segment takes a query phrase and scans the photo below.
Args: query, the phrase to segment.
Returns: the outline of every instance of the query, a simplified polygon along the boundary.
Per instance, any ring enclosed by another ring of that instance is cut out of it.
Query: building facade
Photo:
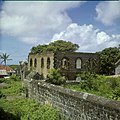
[[[33,54],[29,54],[28,59],[28,68],[29,70],[33,70],[39,73],[39,74],[44,76],[44,78],[46,78],[48,73],[49,69],[56,68],[54,69],[60,68],[61,72],[62,75],[66,77],[66,79],[70,80],[74,80],[76,79],[76,75],[83,71],[86,71],[98,73],[99,71],[99,56],[95,53],[90,53],[74,52],[47,52],[45,53]]]
[[[11,67],[3,65],[0,64],[0,78],[3,78],[7,76],[15,75],[15,72]]]
[[[120,60],[118,60],[115,64],[115,75],[120,75]]]

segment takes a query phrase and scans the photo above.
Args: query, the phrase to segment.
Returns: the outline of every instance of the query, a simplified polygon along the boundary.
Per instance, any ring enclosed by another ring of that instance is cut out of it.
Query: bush
[[[4,109],[0,107],[0,120],[20,120],[19,116],[15,116],[14,114],[4,111]]]
[[[10,79],[16,81],[20,81],[21,80],[19,76],[16,76],[14,75],[10,77]]]
[[[7,83],[7,86],[2,88],[1,89],[2,93],[7,96],[14,95],[20,95],[22,91],[23,88],[21,82],[12,80],[13,79],[6,79],[5,83]]]
[[[60,85],[65,83],[65,77],[61,76],[60,71],[60,69],[50,69],[48,75],[47,76],[47,80],[45,81],[56,85]]]
[[[0,83],[1,83],[5,82],[5,78],[0,78]]]
[[[38,103],[31,99],[23,98],[20,96],[17,95],[20,95],[21,93],[21,88],[22,90],[21,82],[19,81],[15,81],[10,79],[6,79],[11,82],[9,83],[7,88],[1,88],[0,97],[1,97],[0,100],[0,120],[31,120],[63,120],[62,116],[60,115],[58,111],[49,105],[42,105]],[[4,95],[13,97],[13,99],[5,99]],[[14,96],[19,96],[17,98]]]
[[[9,113],[10,113],[15,116],[19,118],[21,119],[19,120],[63,120],[63,118],[56,109],[55,109],[49,105],[45,104],[47,105],[42,105],[38,103],[33,100],[29,99],[21,98],[22,99],[17,99],[9,101],[8,100],[0,99],[0,108],[2,108]],[[12,120],[11,118],[10,120]]]
[[[0,93],[0,98],[4,97],[5,98],[6,97],[2,92],[1,90]]]
[[[100,85],[102,82],[101,80],[103,77],[93,73],[92,74],[89,72],[82,72],[82,73],[77,75],[80,77],[82,77],[80,78],[84,81],[80,83],[81,90],[82,89],[84,89],[88,91],[89,90],[94,90],[98,91],[98,89]]]
[[[91,93],[106,97],[111,99],[120,100],[120,77],[116,78],[103,76],[103,75],[92,74],[88,72],[84,72],[80,74],[77,76],[82,77],[80,78],[84,81],[82,81],[77,85],[65,85],[65,87],[73,89],[80,91],[88,92]]]

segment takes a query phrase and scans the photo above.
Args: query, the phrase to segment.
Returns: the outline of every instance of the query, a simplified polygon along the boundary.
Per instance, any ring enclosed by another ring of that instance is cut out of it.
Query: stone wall
[[[48,53],[34,54],[29,54],[28,59],[28,70],[32,70],[31,69],[34,71],[38,72],[39,74],[44,76],[45,79],[48,73],[48,71],[50,69],[54,68],[54,53],[52,52],[46,52]],[[50,60],[50,68],[49,69],[47,67],[47,61],[48,57]],[[43,64],[43,68],[41,65],[41,59],[45,60],[44,61]],[[34,63],[35,59],[37,60],[37,64],[35,68],[35,61]],[[30,64],[30,60],[32,60],[32,67]]]
[[[99,56],[95,53],[90,53],[74,52],[54,52],[56,53],[50,52],[44,52],[46,53],[30,54],[29,53],[28,60],[28,70],[33,70],[39,73],[39,74],[44,76],[44,78],[46,78],[48,73],[48,70],[52,68],[56,68],[56,69],[60,68],[61,70],[61,74],[66,77],[67,80],[74,80],[76,79],[76,75],[82,71],[86,71],[98,73],[99,71]],[[77,60],[80,59],[81,63],[78,63],[82,65],[78,68],[76,66]],[[50,66],[48,69],[47,65],[48,61],[47,63],[48,57],[50,60]],[[44,64],[42,67],[42,58],[44,60]],[[63,63],[64,59],[65,61],[64,63],[67,65],[63,65]]]
[[[115,75],[120,75],[120,58],[115,64]]]
[[[55,64],[54,67],[57,68],[61,68],[61,72],[63,76],[67,76],[65,77],[69,79],[67,80],[74,80],[76,79],[76,75],[80,73],[80,72],[87,71],[92,72],[99,73],[99,58],[98,54],[94,53],[90,53],[74,52],[57,52],[53,55],[55,56],[55,61],[54,59]],[[63,58],[66,58],[68,61],[68,69],[66,69],[62,68],[62,62]],[[81,68],[77,69],[79,68],[76,68],[76,61],[78,58],[81,59]]]
[[[115,69],[115,75],[120,75],[120,65],[118,65]]]
[[[28,97],[33,98],[39,102],[44,104],[46,103],[51,105],[59,109],[63,115],[64,116],[70,120],[120,120],[120,102],[109,100],[105,98],[90,94],[76,91],[68,89],[63,88],[63,87],[50,84],[46,83],[43,81],[31,81],[25,80],[24,83],[25,87],[28,88],[27,91]]]

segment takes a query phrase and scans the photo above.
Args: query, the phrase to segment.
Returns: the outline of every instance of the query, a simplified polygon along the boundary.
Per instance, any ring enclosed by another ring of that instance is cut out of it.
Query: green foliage
[[[20,96],[22,91],[21,92],[22,88],[21,82],[18,77],[14,76],[9,79],[3,79],[2,82],[7,83],[7,87],[1,88],[0,89],[0,120],[65,120],[61,116],[58,111],[49,105],[48,104],[44,105],[42,105],[38,103],[31,99],[23,98],[24,97]],[[12,97],[12,99],[8,99],[8,97]]]
[[[14,114],[4,111],[4,109],[0,107],[0,120],[20,120],[19,116],[15,116]]]
[[[112,47],[108,48],[105,48],[103,51],[99,52],[100,58],[100,73],[103,74],[109,75],[114,74],[115,70],[114,72],[115,68],[115,64],[120,58],[120,51],[119,47],[117,48],[118,47],[110,48]]]
[[[0,98],[4,98],[3,97],[5,98],[5,96],[2,92],[1,90],[0,92]]]
[[[16,70],[19,65],[9,65],[9,67],[10,67],[14,70]]]
[[[98,91],[98,89],[100,85],[103,81],[100,80],[105,78],[103,77],[105,76],[100,76],[94,73],[86,72],[83,72],[77,76],[80,76],[83,81],[84,79],[84,81],[80,83],[80,87],[85,90],[90,91],[88,90],[93,90]]]
[[[62,75],[61,77],[60,70],[61,69],[50,69],[48,75],[47,76],[47,80],[45,81],[56,85],[60,85],[64,83],[65,83],[65,79]]]
[[[118,88],[117,86],[113,92],[112,98],[116,100],[120,100],[120,86],[118,86]]]
[[[16,81],[9,81],[9,84],[7,81],[7,87],[3,88],[1,88],[2,93],[7,96],[16,95],[20,95],[23,89],[20,82]]]
[[[4,62],[5,66],[8,60],[13,60],[8,58],[10,57],[8,56],[11,56],[6,54],[8,53],[2,53],[4,54],[0,55],[0,59],[3,61],[0,63]]]
[[[91,74],[86,72],[82,72],[84,73],[77,75],[80,76],[82,80],[79,84],[75,85],[64,85],[65,87],[73,89],[80,91],[88,92],[91,93],[106,97],[111,99],[120,100],[120,77],[116,78],[103,76],[104,75]]]
[[[58,112],[58,111],[51,107],[52,106],[47,105],[43,105],[39,104],[33,100],[29,99],[25,99],[21,98],[22,99],[17,99],[10,101],[4,99],[0,99],[0,107],[1,107],[6,111],[13,114],[13,115],[18,116],[19,116],[21,120],[63,120],[63,119]]]
[[[2,93],[7,96],[10,95],[20,95],[22,91],[22,89],[23,89],[20,81],[21,81],[19,77],[17,76],[11,76],[10,78],[6,79],[2,78],[4,79],[0,79],[1,82],[0,83],[6,83],[7,86],[2,88],[1,89]]]
[[[10,79],[14,81],[21,81],[20,76],[16,76],[14,75],[9,77],[11,78]]]
[[[32,53],[40,53],[48,51],[54,51],[52,52],[61,51],[61,52],[68,51],[73,52],[77,50],[79,47],[77,44],[74,44],[68,41],[68,42],[61,40],[57,40],[57,41],[49,43],[48,45],[39,45],[35,47],[32,47],[31,52]]]
[[[1,83],[5,82],[5,78],[0,78],[0,83]]]
[[[7,83],[11,83],[13,81],[21,81],[20,77],[18,76],[10,76],[10,78],[0,78],[0,83],[4,83],[2,82]]]

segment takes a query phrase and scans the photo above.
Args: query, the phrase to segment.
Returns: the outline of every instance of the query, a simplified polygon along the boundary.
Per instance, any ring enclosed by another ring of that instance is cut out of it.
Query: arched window
[[[35,57],[34,63],[34,67],[37,67],[37,59]]]
[[[33,62],[31,58],[30,61],[30,67],[32,67]]]
[[[81,59],[79,58],[77,58],[76,63],[76,67],[77,69],[81,69],[81,65],[82,67],[81,63]]]
[[[50,58],[48,56],[47,61],[47,68],[50,69]]]
[[[44,66],[44,59],[42,57],[41,62],[41,68],[45,67]]]
[[[90,62],[89,63],[91,68],[95,68],[96,66],[96,60],[93,58],[89,59]]]
[[[63,58],[62,61],[62,68],[67,69],[69,68],[69,60],[67,58]]]

